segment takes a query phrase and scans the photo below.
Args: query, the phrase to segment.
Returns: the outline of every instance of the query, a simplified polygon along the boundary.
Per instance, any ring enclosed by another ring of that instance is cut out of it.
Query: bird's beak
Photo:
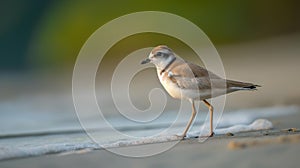
[[[150,59],[148,58],[144,60],[140,63],[142,64],[145,64],[150,62]]]

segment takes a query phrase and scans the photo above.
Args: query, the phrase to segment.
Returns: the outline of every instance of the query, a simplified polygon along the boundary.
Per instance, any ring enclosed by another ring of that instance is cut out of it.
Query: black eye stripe
[[[154,55],[157,56],[164,56],[164,57],[168,56],[168,54],[160,52],[158,52]]]

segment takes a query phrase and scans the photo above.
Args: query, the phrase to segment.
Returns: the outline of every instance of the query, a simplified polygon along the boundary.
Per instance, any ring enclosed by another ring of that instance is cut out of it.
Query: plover
[[[236,81],[224,79],[202,67],[192,63],[186,61],[176,57],[174,53],[171,49],[164,45],[161,45],[154,48],[146,59],[141,62],[141,64],[152,63],[156,66],[157,72],[158,77],[161,83],[170,96],[176,99],[186,99],[190,101],[192,106],[192,114],[187,124],[181,137],[185,137],[196,115],[196,111],[194,102],[198,100],[199,101],[203,101],[208,108],[210,112],[210,136],[214,136],[213,127],[213,106],[206,100],[208,99],[225,94],[240,90],[256,90],[256,88],[260,86],[255,84]]]

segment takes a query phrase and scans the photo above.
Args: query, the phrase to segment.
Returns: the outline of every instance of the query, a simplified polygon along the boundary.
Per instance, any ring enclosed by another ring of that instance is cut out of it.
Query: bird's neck
[[[158,72],[159,70],[161,75],[164,71],[168,70],[169,67],[176,61],[176,57],[169,57],[166,61],[160,62],[160,63],[156,65]]]

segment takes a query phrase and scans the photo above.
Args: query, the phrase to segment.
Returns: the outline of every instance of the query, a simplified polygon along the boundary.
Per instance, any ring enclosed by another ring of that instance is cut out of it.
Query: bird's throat
[[[176,59],[176,57],[173,57],[166,65],[160,72],[160,74],[161,76],[163,72],[164,73],[171,65]]]

